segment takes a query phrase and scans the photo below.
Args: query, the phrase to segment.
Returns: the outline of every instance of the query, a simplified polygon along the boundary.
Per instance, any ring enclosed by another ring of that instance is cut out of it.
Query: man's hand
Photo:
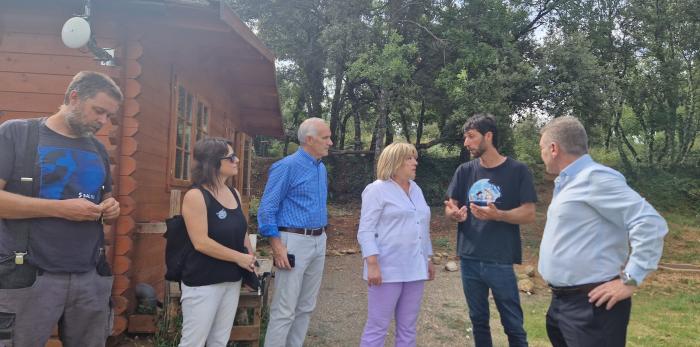
[[[470,210],[473,216],[481,220],[486,220],[501,221],[501,211],[496,208],[495,204],[489,202],[488,205],[483,207],[473,204],[475,203],[470,203]]]
[[[376,255],[371,256],[367,256],[366,260],[368,268],[367,272],[368,286],[377,285],[381,285],[382,281],[381,272]]]
[[[102,216],[103,220],[108,221],[112,221],[117,219],[120,214],[120,206],[118,201],[112,197],[110,197],[100,202],[100,206],[102,209]]]
[[[287,255],[287,249],[282,243],[280,237],[270,237],[270,242],[272,249],[273,254],[274,264],[278,269],[282,269],[291,270],[292,268],[288,260]]]
[[[55,202],[61,205],[58,209],[59,218],[61,218],[73,221],[97,221],[102,214],[102,207],[93,203],[87,199],[81,198],[74,198],[76,199],[58,200]]]
[[[429,276],[428,280],[431,281],[435,279],[435,271],[433,263],[429,260],[428,261],[428,272]]]
[[[464,222],[467,218],[467,209],[465,205],[460,208],[456,205],[453,199],[449,199],[444,201],[445,209],[445,213],[447,217],[456,222]]]
[[[611,310],[615,304],[632,296],[637,287],[626,285],[619,279],[614,279],[599,286],[590,291],[588,295],[589,299],[589,302],[595,304],[596,307],[599,307],[607,302],[606,309]]]

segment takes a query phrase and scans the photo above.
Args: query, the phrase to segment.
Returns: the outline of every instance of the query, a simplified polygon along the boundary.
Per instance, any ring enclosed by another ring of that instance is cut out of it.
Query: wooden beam
[[[53,114],[63,102],[64,95],[50,94],[24,93],[12,92],[6,92],[0,91],[0,111],[13,111],[34,112],[38,114]]]
[[[165,223],[163,222],[153,222],[151,223],[137,223],[137,228],[136,233],[157,234],[164,234],[167,228]]]
[[[60,76],[73,76],[78,72],[84,70],[91,70],[105,73],[114,78],[118,78],[120,70],[118,67],[109,67],[101,66],[90,56],[70,56],[43,54],[23,53],[12,53],[3,51],[3,47],[0,45],[0,71],[5,72],[33,73],[40,74],[48,74]],[[138,71],[132,69],[128,74],[132,78]]]
[[[36,93],[45,94],[51,94],[64,95],[67,86],[71,80],[71,76],[63,76],[42,74],[7,72],[0,71],[0,81],[4,81],[0,85],[0,91],[11,92]]]
[[[181,212],[182,192],[181,190],[174,189],[170,191],[170,209],[168,214],[170,218],[171,217],[177,215],[179,215]]]
[[[226,23],[247,42],[265,57],[270,62],[274,64],[275,58],[274,54],[271,52],[239,18],[225,1],[219,1],[220,7],[219,11],[221,20]]]

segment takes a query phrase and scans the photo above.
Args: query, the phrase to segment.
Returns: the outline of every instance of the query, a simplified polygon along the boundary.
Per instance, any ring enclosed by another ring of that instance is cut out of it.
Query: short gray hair
[[[557,143],[565,153],[580,156],[588,153],[588,140],[586,131],[583,125],[577,118],[570,116],[564,116],[555,118],[544,126],[540,132],[543,137],[550,141]]]
[[[300,145],[305,144],[306,136],[318,136],[318,129],[317,125],[322,124],[326,125],[324,119],[314,117],[304,120],[300,125],[297,133],[299,142]]]

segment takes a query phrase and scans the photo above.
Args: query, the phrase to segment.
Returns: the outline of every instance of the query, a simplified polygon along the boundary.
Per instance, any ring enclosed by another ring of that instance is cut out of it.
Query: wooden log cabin
[[[221,136],[233,141],[241,162],[241,172],[233,183],[243,195],[245,208],[249,190],[251,159],[251,137],[257,135],[282,135],[282,123],[275,77],[274,56],[222,0],[91,0],[90,22],[98,47],[113,49],[115,58],[113,67],[97,61],[88,49],[68,49],[61,41],[61,28],[66,20],[85,11],[85,0],[3,0],[0,4],[0,121],[53,114],[62,102],[65,90],[73,75],[82,70],[101,71],[113,77],[125,93],[125,101],[119,115],[97,134],[109,151],[114,181],[114,191],[121,205],[121,214],[116,225],[105,229],[109,257],[115,276],[113,291],[116,315],[113,334],[119,334],[127,328],[129,314],[135,310],[133,287],[139,283],[149,283],[163,296],[164,255],[163,222],[179,205],[180,193],[190,186],[189,166],[194,142],[203,136]]]

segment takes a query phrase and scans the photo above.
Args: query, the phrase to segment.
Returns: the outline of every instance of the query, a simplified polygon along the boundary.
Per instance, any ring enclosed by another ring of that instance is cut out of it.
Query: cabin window
[[[209,133],[210,107],[205,101],[199,98],[190,90],[185,86],[178,84],[177,88],[176,107],[176,127],[175,140],[173,178],[177,181],[187,182],[191,180],[190,173],[190,164],[192,160],[193,147],[197,140],[207,137]]]

